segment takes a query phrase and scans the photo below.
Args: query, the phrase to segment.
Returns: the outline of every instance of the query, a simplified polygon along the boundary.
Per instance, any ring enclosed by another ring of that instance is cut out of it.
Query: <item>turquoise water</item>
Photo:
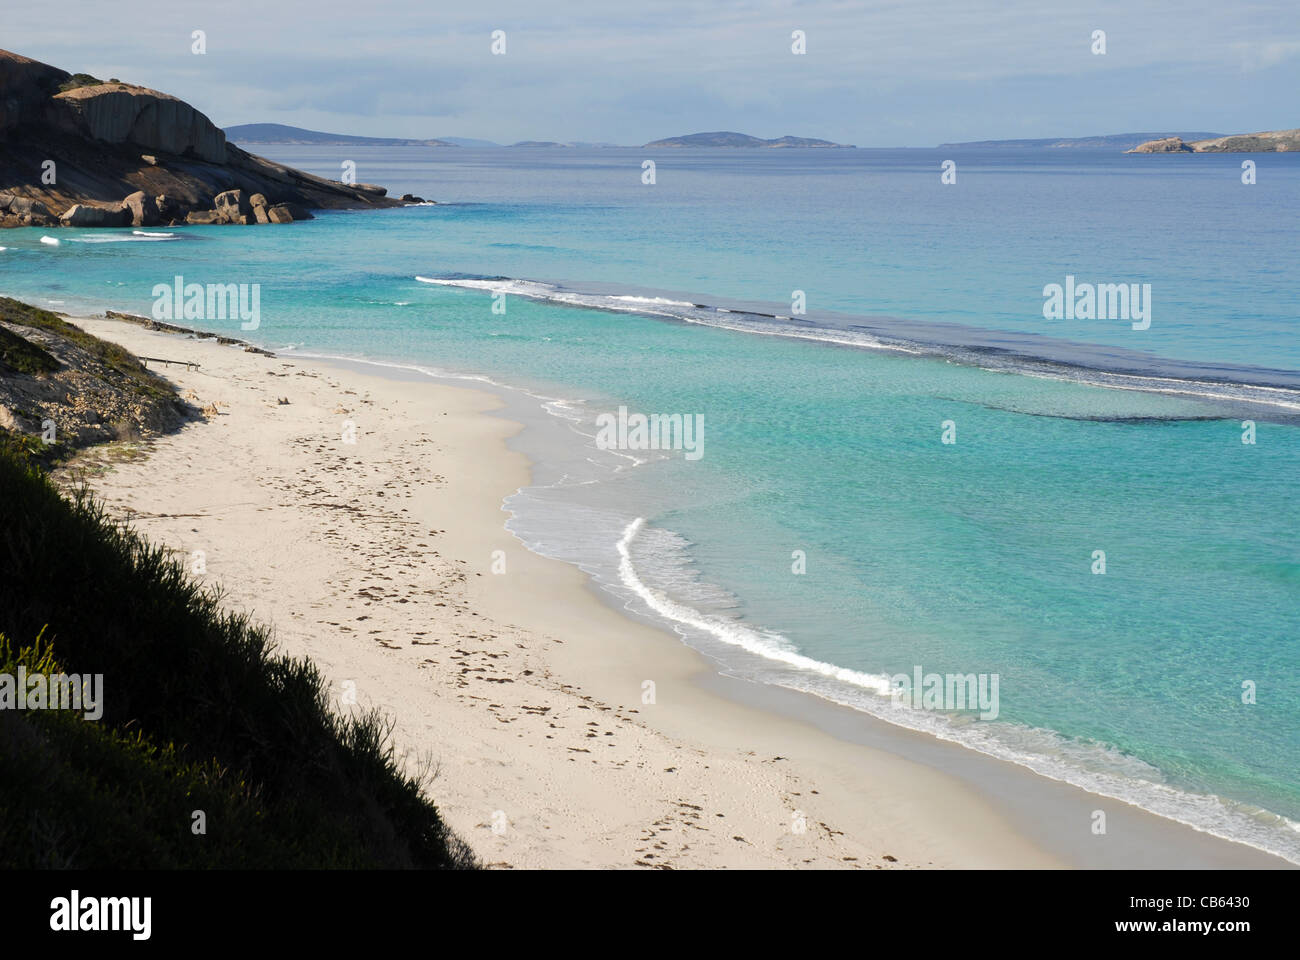
[[[940,186],[938,151],[660,152],[655,186],[641,185],[641,151],[361,151],[342,159],[321,148],[282,147],[274,157],[327,175],[354,158],[360,179],[457,203],[374,213],[335,213],[285,229],[183,228],[170,239],[106,232],[7,232],[0,258],[0,290],[70,311],[114,307],[148,314],[157,282],[260,283],[261,327],[241,335],[236,321],[199,322],[267,345],[488,377],[546,398],[562,440],[520,440],[538,462],[537,485],[511,499],[511,529],[536,549],[581,564],[634,611],[665,619],[729,673],[799,687],[1300,860],[1300,545],[1300,349],[1296,250],[1300,157],[1258,155],[1259,183],[1242,186],[1238,158],[1022,154],[958,156],[958,185]],[[883,675],[924,671],[999,675],[999,717],[898,710],[881,694]],[[595,417],[624,403],[634,411],[700,415],[705,426],[702,458],[595,449]],[[1070,274],[1082,281],[1152,284],[1151,329],[1120,320],[1045,321],[1041,288]],[[792,314],[793,290],[806,292],[807,316]],[[1256,422],[1256,444],[1241,443],[1245,419]],[[1106,574],[1092,573],[1095,550],[1106,552]],[[1247,680],[1258,702],[1241,702]]]

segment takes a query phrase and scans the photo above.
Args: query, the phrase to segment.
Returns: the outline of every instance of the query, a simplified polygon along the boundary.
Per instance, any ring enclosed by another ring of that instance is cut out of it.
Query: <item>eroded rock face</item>
[[[129,212],[123,209],[112,210],[101,207],[84,204],[75,204],[59,217],[65,226],[78,227],[114,227],[127,225],[129,221]]]
[[[122,208],[131,216],[130,226],[154,226],[160,221],[157,202],[143,191],[138,191],[126,197],[122,202]]]
[[[165,194],[159,194],[154,199],[160,223],[170,223],[184,219],[187,210],[184,205],[174,200]]]
[[[77,88],[57,95],[52,100],[66,110],[66,115],[55,120],[94,139],[113,144],[128,144],[179,156],[188,156],[218,164],[226,162],[226,141],[224,133],[204,115],[179,99],[147,88],[119,83],[106,83]]]
[[[35,225],[40,226],[57,224],[58,220],[41,201],[7,193],[0,193],[0,214],[14,219],[18,225],[30,226]]]
[[[213,201],[214,209],[219,215],[221,222],[246,224],[252,222],[252,208],[243,191],[238,189],[233,189],[217,194]]]
[[[259,193],[255,193],[249,199],[250,204],[255,222],[259,224],[265,224],[270,222],[268,212],[269,208],[269,204],[264,194]]]

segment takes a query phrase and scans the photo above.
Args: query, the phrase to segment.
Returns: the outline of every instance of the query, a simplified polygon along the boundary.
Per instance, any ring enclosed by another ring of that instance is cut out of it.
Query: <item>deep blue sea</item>
[[[390,211],[329,213],[290,227],[99,231],[9,231],[0,237],[0,291],[72,313],[115,308],[150,314],[157,283],[260,283],[261,325],[254,332],[212,317],[191,323],[278,349],[359,358],[487,379],[528,391],[568,440],[531,446],[537,483],[511,498],[511,530],[536,550],[580,564],[629,609],[664,620],[732,675],[797,687],[1300,861],[1300,169],[1300,155],[1137,156],[1081,151],[499,149],[279,147],[253,149],[328,177],[352,159],[359,179],[440,202]],[[972,711],[897,709],[884,694],[888,674],[928,672],[999,676],[999,716],[981,720]],[[618,409],[700,418],[703,454],[597,449],[597,417]],[[1149,285],[1149,327],[1124,318],[1045,319],[1044,287],[1074,283]],[[1255,160],[1257,183],[1241,183],[1241,160]],[[956,161],[956,184],[940,183],[944,159]],[[656,161],[654,184],[642,183],[644,159]]]

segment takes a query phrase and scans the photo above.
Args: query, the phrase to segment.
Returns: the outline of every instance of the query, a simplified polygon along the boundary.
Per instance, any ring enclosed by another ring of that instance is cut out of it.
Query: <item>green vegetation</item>
[[[149,372],[137,358],[122,347],[99,339],[62,319],[56,314],[7,297],[0,297],[0,320],[54,333],[88,352],[112,371],[120,375],[123,381],[143,400],[172,400],[175,394],[168,383]]]
[[[59,85],[58,92],[62,93],[82,87],[102,84],[102,81],[88,74],[82,73],[76,73]]]
[[[326,685],[311,661],[276,655],[268,630],[221,608],[219,595],[195,583],[165,549],[150,545],[133,531],[112,521],[83,489],[65,498],[18,443],[0,436],[0,673],[33,670],[103,675],[102,718],[94,722],[68,710],[0,710],[0,867],[147,868],[151,867],[464,868],[476,866],[472,853],[446,826],[421,790],[427,778],[403,774],[393,755],[389,726],[375,711],[344,718],[330,710]],[[196,836],[191,830],[193,810],[205,811],[208,832]]]
[[[0,326],[0,373],[6,369],[35,376],[41,374],[52,372],[60,367],[58,361],[41,347],[10,331],[6,327]]]

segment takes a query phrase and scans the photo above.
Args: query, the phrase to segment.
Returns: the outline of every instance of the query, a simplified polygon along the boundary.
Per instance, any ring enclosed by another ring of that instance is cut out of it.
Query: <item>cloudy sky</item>
[[[697,131],[734,130],[761,136],[814,136],[865,146],[932,146],[945,141],[1171,130],[1242,132],[1300,126],[1300,0],[1076,2],[1072,0],[891,1],[651,0],[637,4],[618,0],[395,0],[288,2],[284,0],[75,0],[55,4],[7,3],[0,46],[68,69],[140,83],[190,100],[220,125],[273,121],[333,132],[381,136],[608,141],[627,145]],[[791,53],[793,30],[805,31],[807,54]],[[1106,55],[1092,54],[1094,29],[1106,31]],[[506,31],[506,54],[490,52],[494,30]],[[206,55],[192,53],[194,30],[206,31]]]

